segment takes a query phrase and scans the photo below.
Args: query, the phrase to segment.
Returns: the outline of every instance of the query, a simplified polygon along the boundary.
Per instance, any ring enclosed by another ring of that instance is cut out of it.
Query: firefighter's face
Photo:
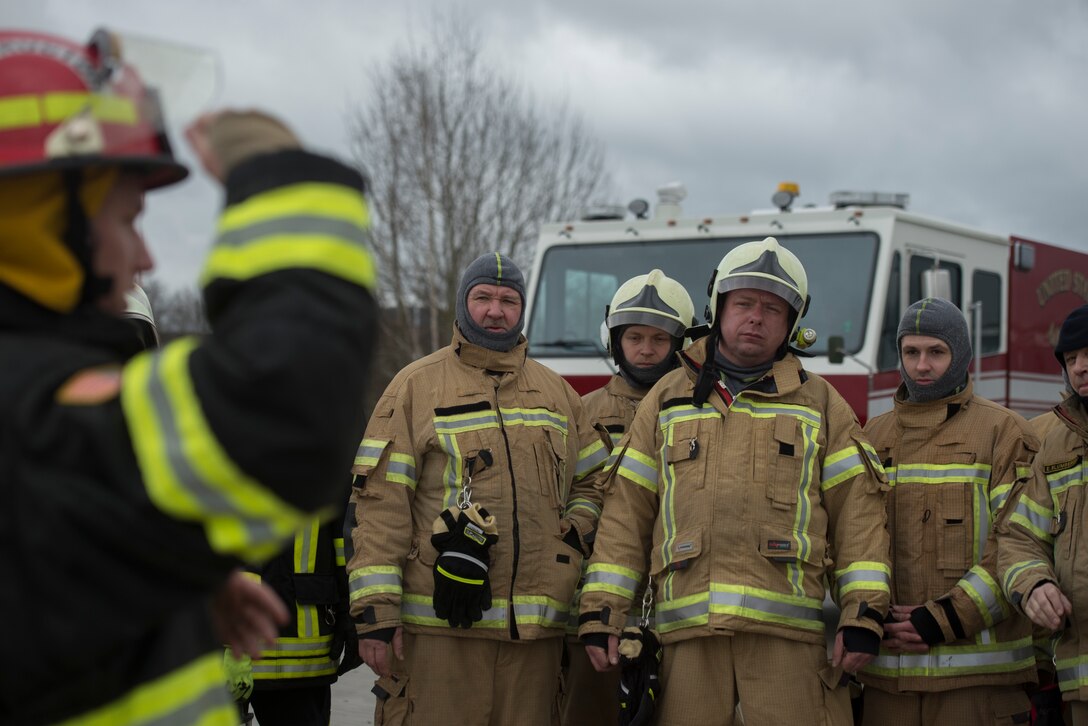
[[[920,385],[929,385],[941,378],[951,365],[952,357],[949,346],[943,341],[935,337],[922,335],[904,335],[901,341],[901,358],[904,369],[911,380]]]
[[[641,368],[650,368],[662,362],[670,354],[672,347],[672,337],[662,329],[645,325],[631,325],[626,327],[620,337],[620,342],[624,359],[631,365]]]
[[[152,268],[153,262],[142,236],[136,227],[136,220],[142,212],[144,192],[142,180],[134,175],[122,174],[107,194],[100,209],[90,222],[93,251],[92,268],[95,274],[111,281],[110,290],[96,302],[100,309],[115,315],[123,313],[126,307],[124,293],[132,288],[136,282],[137,275]]]
[[[742,367],[753,367],[765,364],[773,360],[776,353],[785,340],[788,331],[790,307],[781,297],[769,292],[753,289],[738,289],[727,293],[721,312],[719,327],[720,333],[719,350],[730,362]]]
[[[1088,396],[1088,346],[1075,350],[1069,351],[1063,354],[1064,363],[1071,387],[1079,396]]]
[[[505,333],[514,328],[521,319],[523,303],[518,292],[509,287],[484,284],[477,284],[468,293],[466,304],[469,315],[475,323],[485,330],[495,333]]]

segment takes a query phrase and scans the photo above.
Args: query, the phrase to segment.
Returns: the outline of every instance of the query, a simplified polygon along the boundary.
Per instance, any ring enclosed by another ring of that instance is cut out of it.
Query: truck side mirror
[[[828,337],[828,359],[830,364],[842,364],[845,357],[844,352],[845,342],[843,336],[836,335]]]

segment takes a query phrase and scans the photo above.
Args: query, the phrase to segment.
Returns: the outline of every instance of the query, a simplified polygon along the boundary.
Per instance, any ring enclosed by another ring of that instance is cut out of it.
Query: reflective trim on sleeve
[[[855,590],[868,590],[890,593],[891,570],[885,563],[866,561],[858,561],[843,569],[835,570],[835,580],[838,590],[840,601],[843,596]]]
[[[601,508],[590,500],[580,497],[576,497],[568,502],[564,511],[564,516],[569,516],[581,512],[587,513],[595,519],[600,517],[601,512]]]
[[[598,592],[604,592],[616,595],[631,600],[642,581],[641,575],[635,571],[625,567],[600,563],[591,563],[587,569],[583,593]]]
[[[629,447],[628,447],[619,462],[617,470],[619,474],[636,484],[643,487],[656,494],[658,487],[658,473],[655,459]]]
[[[149,499],[157,508],[177,520],[201,522],[212,550],[253,562],[270,558],[279,551],[281,543],[306,524],[311,517],[280,498],[275,492],[245,474],[226,454],[206,421],[189,372],[189,359],[198,344],[194,338],[181,339],[158,351],[139,354],[125,366],[122,383],[122,408]]]
[[[999,485],[992,488],[989,493],[990,510],[995,517],[1003,508],[1007,502],[1013,486],[1010,482],[1010,484]]]
[[[971,599],[982,616],[987,627],[991,627],[1005,619],[1009,613],[1006,601],[997,583],[984,568],[975,564],[957,583]]]
[[[864,472],[865,468],[861,454],[856,447],[850,446],[826,457],[823,462],[821,490],[826,491],[843,482]]]
[[[358,448],[354,462],[354,467],[374,467],[378,464],[381,454],[389,445],[391,441],[372,439],[364,439]]]
[[[1088,685],[1088,655],[1080,655],[1075,657],[1056,660],[1057,677],[1061,692],[1074,691]]]
[[[205,286],[214,278],[248,279],[280,270],[301,268],[321,271],[355,283],[370,290],[375,289],[376,269],[368,247],[369,214],[365,200],[359,191],[342,185],[319,182],[306,182],[281,187],[255,195],[225,210],[219,222],[217,243],[211,250],[200,279],[201,286]]]
[[[386,480],[393,483],[399,483],[413,490],[415,489],[417,484],[416,473],[416,463],[414,457],[408,454],[396,453],[391,453],[389,462],[386,468]]]
[[[1002,584],[1002,588],[1007,599],[1011,601],[1015,601],[1015,593],[1014,588],[1016,581],[1020,575],[1029,570],[1038,568],[1043,569],[1045,573],[1050,573],[1050,568],[1049,564],[1041,560],[1029,560],[1015,563],[1007,569]]]
[[[388,566],[372,566],[359,568],[349,572],[348,577],[350,597],[352,601],[369,595],[380,594],[402,595],[402,569],[397,566],[390,565]]]
[[[237,706],[231,701],[224,685],[227,677],[222,665],[223,657],[221,649],[202,656],[162,676],[134,688],[115,701],[63,722],[58,726],[115,726],[120,723],[129,726],[169,726],[173,724],[200,724],[204,726],[232,726],[238,722]]]
[[[607,450],[602,441],[598,439],[581,450],[578,455],[578,460],[575,473],[575,480],[580,479],[602,466],[608,458],[610,452]]]
[[[1051,521],[1053,517],[1053,510],[1048,507],[1039,504],[1026,495],[1022,495],[1016,501],[1015,507],[1008,522],[1018,524],[1025,529],[1033,536],[1040,541],[1048,544],[1053,542],[1053,537],[1049,532]]]

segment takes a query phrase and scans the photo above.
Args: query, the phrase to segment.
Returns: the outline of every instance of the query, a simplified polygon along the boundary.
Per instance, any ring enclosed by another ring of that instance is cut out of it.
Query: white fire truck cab
[[[811,307],[800,325],[815,330],[818,340],[806,350],[805,368],[830,380],[863,420],[889,410],[899,378],[895,335],[902,313],[912,302],[927,296],[945,296],[964,311],[975,342],[976,358],[972,368],[976,393],[1030,417],[1048,409],[1062,398],[1063,381],[1052,349],[1062,320],[1072,309],[1088,301],[1088,254],[1017,237],[993,234],[906,211],[907,194],[835,192],[827,206],[791,208],[797,185],[784,183],[772,199],[777,208],[740,214],[685,219],[680,206],[685,190],[677,184],[662,187],[653,218],[643,218],[649,205],[632,203],[633,218],[625,217],[623,207],[600,210],[578,221],[543,226],[529,282],[527,328],[531,356],[562,374],[581,394],[603,385],[615,369],[600,340],[605,309],[621,282],[656,268],[685,285],[700,314],[708,299],[708,284],[720,259],[736,245],[772,235],[799,257],[807,270]]]

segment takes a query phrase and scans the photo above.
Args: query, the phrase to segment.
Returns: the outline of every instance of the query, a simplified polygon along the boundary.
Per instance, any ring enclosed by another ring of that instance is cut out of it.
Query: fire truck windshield
[[[545,251],[537,280],[528,333],[531,355],[542,357],[582,357],[602,352],[601,327],[606,307],[622,281],[657,268],[684,285],[693,299],[699,324],[708,299],[706,287],[717,264],[730,249],[754,238],[715,238],[623,241],[597,244],[554,245]],[[843,336],[845,353],[856,353],[862,346],[872,290],[878,239],[873,232],[776,236],[780,242],[798,256],[806,268],[812,305],[801,325],[815,329],[819,339],[807,352],[826,355],[829,336]]]

